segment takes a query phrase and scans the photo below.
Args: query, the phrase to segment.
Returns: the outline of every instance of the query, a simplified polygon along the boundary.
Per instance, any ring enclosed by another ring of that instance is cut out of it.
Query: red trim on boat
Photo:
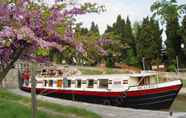
[[[37,92],[40,93],[42,93],[42,91],[47,91],[43,93],[51,94],[49,93],[62,94],[75,94],[77,95],[92,96],[109,97],[111,97],[123,96],[125,92],[105,92],[89,91],[83,91],[69,90],[53,89],[47,89],[47,90],[44,88],[37,88]],[[128,91],[127,96],[142,96],[150,94],[155,94],[162,93],[170,91],[179,91],[181,87],[181,85],[177,85],[173,86],[159,88],[151,89],[142,90],[132,91]],[[32,90],[30,89],[32,88],[23,87],[23,90],[28,91]]]
[[[130,91],[128,92],[128,96],[141,96],[149,94],[155,94],[162,93],[170,91],[179,91],[182,86],[183,85],[176,85],[174,86],[164,87],[152,89],[140,90],[134,91]]]

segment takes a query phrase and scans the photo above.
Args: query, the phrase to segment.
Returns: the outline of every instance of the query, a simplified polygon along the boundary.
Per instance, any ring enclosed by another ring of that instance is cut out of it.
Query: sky
[[[118,15],[120,14],[123,18],[129,17],[132,23],[133,23],[136,21],[142,21],[143,18],[147,16],[151,16],[152,14],[150,11],[150,7],[155,0],[75,0],[81,3],[87,2],[98,3],[99,5],[103,5],[106,7],[106,11],[98,14],[94,13],[89,14],[77,17],[78,21],[83,23],[83,27],[85,27],[89,28],[91,24],[92,20],[93,21],[97,24],[98,24],[101,34],[102,33],[104,32],[107,26],[107,25],[111,25],[115,22]],[[184,2],[186,5],[186,0],[177,0],[179,4],[183,4]]]

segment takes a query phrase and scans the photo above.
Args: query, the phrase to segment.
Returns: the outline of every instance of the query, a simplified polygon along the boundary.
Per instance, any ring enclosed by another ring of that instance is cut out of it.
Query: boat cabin
[[[40,74],[36,76],[37,83],[37,87],[40,88],[49,88],[56,89],[79,90],[98,91],[120,91],[127,90],[131,87],[148,85],[159,82],[157,80],[156,74],[151,72],[152,73],[148,73],[128,74],[120,74],[100,75],[79,75],[65,76],[63,71],[62,71],[58,69],[53,70],[47,69],[49,70],[43,69]]]
[[[118,106],[125,107],[139,108],[146,109],[152,109],[169,108],[182,86],[181,80],[178,80],[163,82],[158,81],[158,77],[156,72],[148,71],[143,72],[139,73],[127,74],[121,74],[99,75],[83,75],[71,74],[75,72],[71,72],[68,75],[68,71],[61,70],[56,68],[57,69],[46,69],[42,70],[40,74],[35,77],[37,82],[36,87],[36,92],[40,94],[52,96],[57,96],[61,98],[88,102],[102,104]],[[31,84],[30,80],[25,79],[24,83],[22,87],[22,90],[30,92],[31,90]]]
[[[159,82],[158,78],[157,73],[153,72],[140,72],[142,73],[132,74],[130,75],[129,84],[129,86],[142,86],[147,85],[154,84]]]

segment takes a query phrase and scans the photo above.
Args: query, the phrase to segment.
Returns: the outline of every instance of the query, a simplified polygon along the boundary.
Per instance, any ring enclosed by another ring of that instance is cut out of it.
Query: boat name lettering
[[[138,86],[138,89],[147,89],[156,88],[156,86],[154,85],[146,85],[144,86]]]

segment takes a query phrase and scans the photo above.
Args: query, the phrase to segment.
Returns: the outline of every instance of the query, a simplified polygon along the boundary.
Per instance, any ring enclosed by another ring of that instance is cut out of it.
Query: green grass
[[[2,89],[0,89],[0,118],[30,118],[31,116],[31,99],[27,97],[18,96],[11,93],[6,90]],[[77,116],[79,118],[102,118],[96,114],[92,112],[90,112],[84,109],[81,109],[68,106],[64,106],[48,102],[46,102],[38,100],[38,114],[37,118],[66,118],[73,115],[73,116]],[[60,113],[58,114],[53,114],[44,112],[43,113],[41,109],[46,109],[50,111],[51,112]],[[61,114],[63,115],[58,115]]]
[[[85,68],[79,67],[81,68],[78,68],[81,72],[83,75],[89,75],[104,74],[119,74],[126,73],[124,70],[120,69],[106,68],[100,68],[96,67],[92,68]]]
[[[22,105],[13,101],[0,99],[0,118],[31,118],[31,109],[28,107]],[[59,118],[65,118],[61,116],[52,115],[39,111],[37,117],[38,118],[54,118],[52,117]]]
[[[186,80],[182,80],[183,82],[183,87],[186,87]]]
[[[79,70],[80,70],[83,75],[91,75],[102,74],[102,71],[101,70],[87,69],[80,68]]]
[[[43,107],[51,109],[57,112],[63,112],[65,114],[72,114],[72,113],[76,115],[76,116],[80,116],[82,118],[102,118],[96,114],[92,112],[90,112],[84,109],[75,108],[75,107],[66,106],[62,106],[51,103],[47,103],[45,102],[39,101],[39,103],[38,103],[40,107]]]
[[[176,99],[172,105],[171,109],[174,111],[179,112],[186,112],[186,95],[178,95],[176,98]]]

